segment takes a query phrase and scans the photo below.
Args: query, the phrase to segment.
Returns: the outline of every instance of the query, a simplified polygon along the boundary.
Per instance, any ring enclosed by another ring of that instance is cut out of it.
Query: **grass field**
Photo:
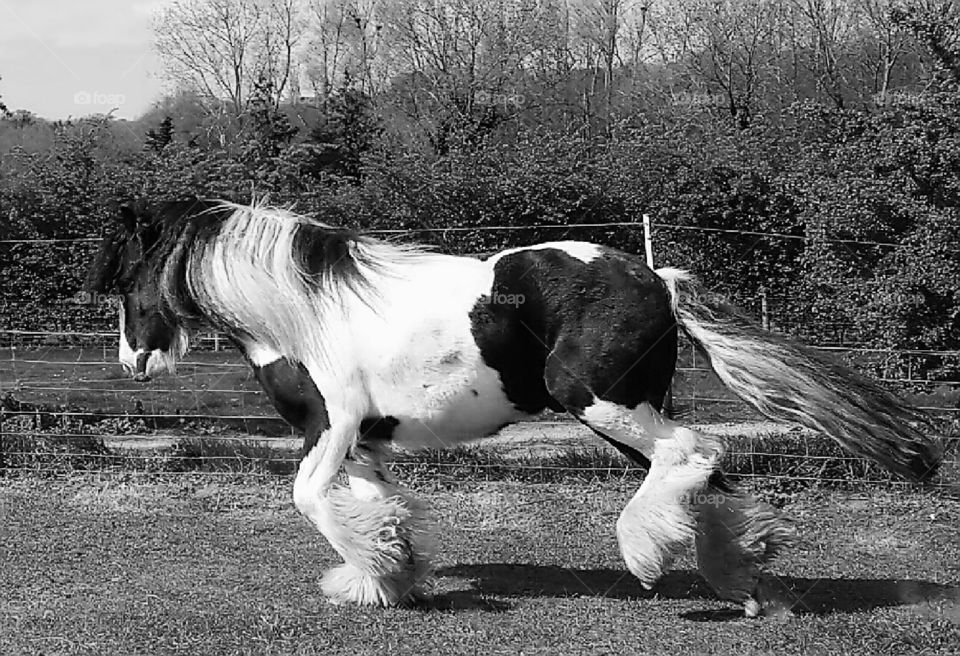
[[[801,543],[775,564],[771,586],[780,602],[765,619],[747,620],[735,608],[715,600],[686,557],[649,593],[623,570],[612,526],[636,483],[564,483],[541,485],[502,482],[472,483],[420,490],[438,511],[442,539],[441,574],[433,601],[423,608],[388,610],[330,606],[323,601],[316,582],[322,570],[335,562],[333,551],[292,507],[289,478],[198,475],[106,478],[75,475],[61,478],[15,477],[0,480],[0,654],[443,654],[960,654],[960,501],[928,492],[802,492],[790,498],[785,510],[797,521]]]

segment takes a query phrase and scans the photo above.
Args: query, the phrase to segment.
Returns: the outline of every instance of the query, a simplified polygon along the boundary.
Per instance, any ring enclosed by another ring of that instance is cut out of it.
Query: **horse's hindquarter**
[[[665,283],[637,257],[614,249],[581,242],[557,242],[524,249],[512,249],[492,258],[495,274],[490,303],[474,310],[477,341],[486,361],[500,373],[508,397],[519,407],[564,409],[577,413],[599,398],[630,407],[649,399],[658,405],[673,373],[676,356],[676,328]]]

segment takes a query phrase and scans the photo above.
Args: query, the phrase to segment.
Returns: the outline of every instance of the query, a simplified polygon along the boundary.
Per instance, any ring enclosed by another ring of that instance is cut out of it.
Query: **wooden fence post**
[[[770,322],[767,291],[764,287],[760,292],[761,306],[761,316],[762,326],[765,331],[769,331],[771,329]]]

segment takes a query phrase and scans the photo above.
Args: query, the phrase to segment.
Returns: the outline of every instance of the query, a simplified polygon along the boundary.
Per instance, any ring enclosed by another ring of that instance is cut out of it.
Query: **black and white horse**
[[[187,201],[125,207],[116,229],[105,238],[89,276],[92,291],[120,293],[120,360],[139,380],[169,370],[186,350],[189,332],[207,324],[227,333],[239,346],[281,416],[305,434],[304,453],[294,485],[294,502],[346,561],[323,576],[322,589],[332,601],[390,605],[416,600],[430,577],[433,540],[425,507],[395,482],[383,463],[390,449],[444,448],[492,434],[506,425],[549,409],[570,413],[649,472],[615,527],[626,566],[647,588],[656,582],[678,551],[694,541],[701,573],[720,596],[743,605],[748,616],[760,612],[757,590],[762,564],[792,539],[792,528],[773,508],[733,489],[718,468],[724,446],[716,439],[677,424],[659,412],[676,366],[679,327],[705,355],[724,384],[767,416],[809,426],[906,477],[923,480],[933,475],[940,459],[937,447],[915,425],[918,414],[869,381],[797,344],[758,328],[725,302],[701,289],[689,275],[674,269],[651,270],[634,255],[584,242],[555,242],[503,251],[485,260],[444,255],[369,239],[281,209],[207,201]]]

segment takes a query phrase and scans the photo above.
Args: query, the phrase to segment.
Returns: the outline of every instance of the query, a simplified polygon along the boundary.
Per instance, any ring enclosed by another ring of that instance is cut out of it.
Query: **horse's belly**
[[[491,435],[506,425],[528,416],[515,408],[505,396],[498,373],[481,364],[469,376],[422,384],[419,390],[406,391],[407,402],[395,406],[389,403],[380,405],[381,415],[394,417],[398,422],[393,429],[391,442],[397,447],[410,450],[447,448],[463,442]]]

